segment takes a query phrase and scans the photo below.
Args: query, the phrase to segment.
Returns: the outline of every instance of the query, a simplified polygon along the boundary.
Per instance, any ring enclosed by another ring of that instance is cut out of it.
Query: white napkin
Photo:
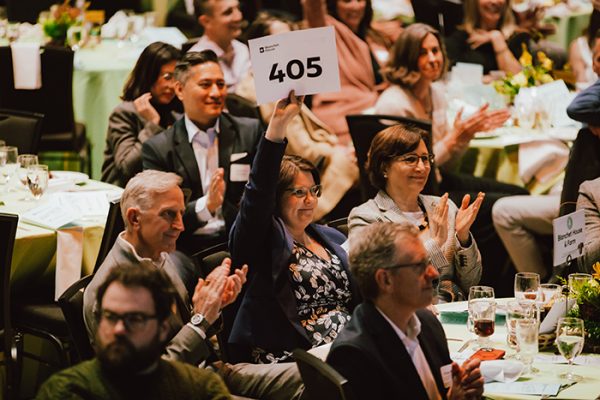
[[[526,143],[519,145],[519,151],[518,155],[519,163],[518,168],[520,176],[523,182],[528,183],[535,177],[541,183],[545,183],[564,170],[568,160],[569,154],[568,146],[559,140],[553,139],[549,140],[543,140]]]
[[[82,269],[83,249],[83,227],[79,226],[63,228],[57,230],[57,245],[56,260],[55,283],[55,301],[59,298],[61,294],[80,278]]]
[[[501,382],[514,382],[519,378],[524,368],[524,364],[522,362],[514,360],[491,360],[489,361],[482,361],[480,367],[480,371],[486,383],[494,381]]]
[[[33,90],[40,89],[42,85],[41,70],[40,47],[38,43],[29,43],[15,42],[11,44],[11,49],[13,65],[14,87],[16,89]]]

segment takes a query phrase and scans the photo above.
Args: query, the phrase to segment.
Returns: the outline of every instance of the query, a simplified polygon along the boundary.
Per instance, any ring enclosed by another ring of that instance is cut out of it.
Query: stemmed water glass
[[[530,318],[524,318],[516,321],[516,339],[518,350],[519,358],[525,364],[524,374],[540,372],[538,370],[532,367],[532,365],[534,358],[538,353],[539,322],[537,316]]]
[[[569,366],[568,372],[560,375],[560,378],[575,382],[580,381],[582,377],[572,373],[573,360],[583,351],[585,333],[583,320],[579,318],[569,318],[560,318],[558,322],[556,334],[556,344],[560,353],[567,359]]]
[[[4,146],[0,148],[0,174],[3,178],[6,186],[6,192],[10,191],[9,190],[10,179],[14,174],[18,167],[17,157],[18,153],[17,147],[11,146]]]
[[[521,301],[530,301],[534,302],[538,299],[540,286],[540,278],[539,274],[535,273],[527,272],[520,272],[515,275],[514,288],[514,293],[516,300]]]
[[[47,165],[36,164],[28,167],[27,172],[28,187],[32,194],[35,200],[39,200],[48,186],[49,174]]]
[[[26,190],[28,190],[28,185],[27,170],[29,166],[39,164],[38,157],[37,155],[29,154],[20,154],[17,159],[19,166],[18,173],[18,177],[20,181]],[[28,201],[32,198],[27,196],[26,197],[19,199],[23,201]]]

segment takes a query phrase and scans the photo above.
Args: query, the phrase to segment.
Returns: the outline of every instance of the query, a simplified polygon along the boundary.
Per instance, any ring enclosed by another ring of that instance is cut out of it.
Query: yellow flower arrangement
[[[516,74],[509,74],[503,79],[494,81],[493,86],[497,92],[507,97],[511,104],[521,88],[526,87],[533,87],[548,83],[554,80],[551,74],[553,63],[551,59],[546,56],[542,51],[536,53],[537,62],[534,66],[532,54],[528,51],[526,44],[522,43],[523,50],[518,62],[522,65],[522,70]]]

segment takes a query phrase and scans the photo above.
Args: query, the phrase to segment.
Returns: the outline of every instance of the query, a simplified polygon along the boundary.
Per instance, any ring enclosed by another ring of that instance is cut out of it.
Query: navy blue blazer
[[[142,161],[144,169],[152,169],[175,173],[182,177],[182,188],[191,189],[191,196],[186,208],[183,220],[187,235],[192,234],[195,230],[203,225],[198,220],[195,210],[196,200],[203,196],[202,183],[194,152],[185,126],[184,118],[180,118],[168,129],[146,141],[142,146]],[[235,117],[223,112],[219,118],[220,129],[219,134],[219,167],[224,168],[224,177],[226,184],[225,200],[222,207],[224,219],[228,228],[230,228],[236,216],[240,199],[244,190],[245,182],[231,182],[230,177],[231,154],[246,153],[245,157],[238,159],[233,163],[242,164],[251,164],[262,133],[262,129],[259,121],[255,119]]]
[[[279,174],[280,164],[284,154],[286,143],[276,143],[269,141],[263,137],[259,144],[249,180],[241,203],[240,210],[230,234],[229,247],[234,265],[241,265],[245,263],[249,264],[249,283],[236,316],[229,342],[237,349],[241,351],[237,361],[248,360],[250,349],[255,346],[271,351],[292,350],[299,347],[306,349],[312,347],[298,316],[296,301],[290,282],[288,267],[293,247],[293,240],[280,218],[275,216],[276,184]],[[336,229],[311,223],[307,228],[307,232],[322,245],[338,256],[351,281],[352,299],[351,311],[360,300],[357,287],[348,269],[347,253],[340,246],[347,238]]]
[[[352,318],[335,340],[328,355],[327,362],[348,380],[356,400],[389,399],[427,399],[428,396],[412,360],[403,343],[395,331],[371,302],[364,302],[355,308]],[[418,337],[419,342],[438,387],[441,397],[445,400],[447,391],[443,384],[440,368],[451,363],[445,334],[439,320],[428,310],[424,309],[415,312],[421,323],[421,331]]]

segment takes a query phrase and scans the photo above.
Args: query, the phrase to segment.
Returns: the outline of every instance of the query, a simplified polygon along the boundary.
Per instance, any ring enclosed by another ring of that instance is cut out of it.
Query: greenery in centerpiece
[[[592,279],[579,285],[577,289],[576,301],[578,306],[573,308],[569,312],[569,316],[583,319],[586,332],[586,336],[585,351],[597,353],[600,353],[600,262],[596,262],[593,266],[593,270]]]
[[[54,44],[64,45],[66,39],[68,28],[79,23],[79,17],[84,10],[81,9],[76,7],[71,7],[68,0],[64,0],[63,4],[55,4],[50,9],[48,18],[43,23],[43,30],[46,36],[48,36]],[[84,9],[88,6],[89,3],[85,3]]]
[[[526,44],[522,43],[522,56],[518,59],[523,69],[518,73],[513,75],[509,74],[504,78],[493,82],[493,86],[497,92],[505,96],[509,101],[509,103],[513,103],[516,96],[521,88],[539,86],[553,81],[552,73],[553,64],[552,60],[546,56],[546,54],[540,51],[536,53],[537,63],[534,64],[532,55],[528,51]]]

